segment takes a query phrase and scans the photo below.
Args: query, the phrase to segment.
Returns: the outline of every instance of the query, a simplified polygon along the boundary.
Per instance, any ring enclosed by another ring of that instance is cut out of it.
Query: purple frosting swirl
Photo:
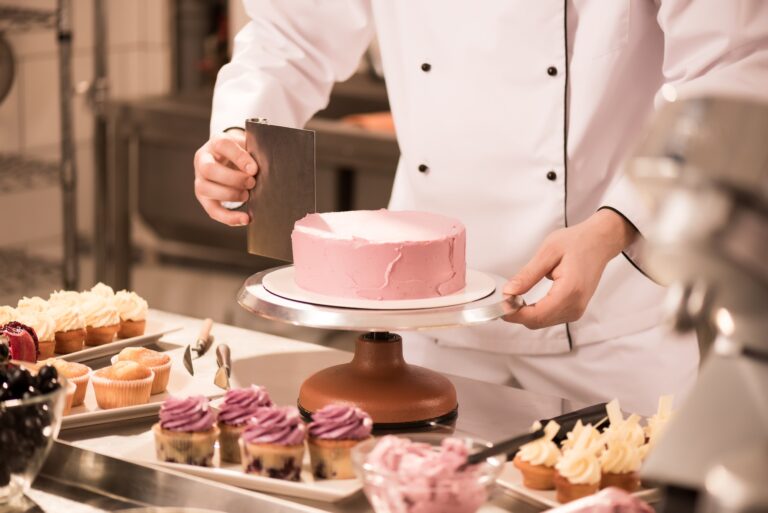
[[[213,427],[216,420],[214,413],[210,409],[208,401],[204,396],[192,396],[185,398],[181,398],[169,397],[162,405],[159,414],[161,428],[166,430],[182,432],[197,432],[208,431]]]
[[[302,444],[306,436],[306,427],[301,419],[296,407],[264,407],[256,410],[249,420],[242,434],[242,438],[246,443],[261,444],[272,444],[290,446]]]
[[[274,406],[265,388],[254,385],[247,388],[235,389],[228,390],[219,409],[218,419],[221,423],[233,426],[240,426],[245,424],[258,408],[263,407]]]
[[[370,436],[373,423],[371,417],[365,412],[359,408],[347,405],[332,404],[326,406],[315,412],[312,416],[313,420],[309,426],[309,436],[315,438],[333,440],[363,440]]]

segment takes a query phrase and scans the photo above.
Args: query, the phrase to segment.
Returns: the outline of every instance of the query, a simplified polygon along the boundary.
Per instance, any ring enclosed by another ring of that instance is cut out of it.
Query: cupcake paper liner
[[[85,345],[90,346],[98,346],[113,342],[121,324],[116,324],[111,326],[105,326],[99,327],[87,326],[86,329]]]
[[[155,440],[156,457],[161,461],[175,463],[180,463],[208,467],[212,466],[213,460],[215,443],[220,434],[218,426],[214,426],[209,430],[202,432],[181,432],[165,430],[157,422],[152,428]]]
[[[87,331],[83,328],[66,331],[57,331],[55,334],[55,353],[60,354],[67,354],[82,350],[83,349],[86,332]]]
[[[141,379],[133,380],[116,380],[100,376],[97,372],[92,373],[91,380],[95,394],[98,406],[103,409],[107,409],[144,404],[148,403],[150,396],[155,373],[150,371],[150,376]]]
[[[355,474],[351,458],[351,449],[363,440],[330,440],[309,437],[308,443],[312,472],[314,477],[320,479],[350,479],[355,477]]]
[[[122,320],[120,326],[117,336],[120,339],[132,338],[140,336],[144,334],[146,326],[146,320]]]
[[[273,444],[255,444],[247,443],[241,437],[240,441],[241,455],[241,463],[243,470],[247,473],[292,481],[299,481],[305,448],[305,444],[289,446]]]

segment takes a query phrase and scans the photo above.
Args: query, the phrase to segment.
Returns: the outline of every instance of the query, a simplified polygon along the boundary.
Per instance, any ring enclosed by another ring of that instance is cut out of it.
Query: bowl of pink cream
[[[467,456],[487,446],[486,442],[462,437],[448,437],[436,434],[409,434],[406,438],[390,435],[369,440],[357,445],[352,451],[352,457],[356,472],[363,482],[365,494],[376,513],[474,513],[486,502],[505,461],[504,456],[492,457],[480,464],[464,467]]]

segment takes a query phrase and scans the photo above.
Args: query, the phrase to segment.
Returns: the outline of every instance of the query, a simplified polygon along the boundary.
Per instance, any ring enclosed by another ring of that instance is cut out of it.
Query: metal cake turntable
[[[264,277],[287,267],[281,267],[256,273],[247,279],[238,294],[238,302],[243,308],[262,317],[301,326],[367,332],[357,338],[354,356],[349,363],[324,369],[311,376],[302,384],[298,399],[298,405],[303,414],[308,417],[319,408],[334,401],[357,404],[371,415],[377,428],[384,429],[413,428],[451,420],[457,416],[458,406],[455,389],[450,381],[439,373],[407,363],[403,358],[401,337],[391,332],[467,326],[488,322],[517,311],[525,302],[518,296],[507,296],[502,293],[505,278],[492,275],[484,275],[495,283],[495,288],[485,297],[455,305],[412,309],[369,309],[328,306],[282,297],[268,290],[264,284]]]

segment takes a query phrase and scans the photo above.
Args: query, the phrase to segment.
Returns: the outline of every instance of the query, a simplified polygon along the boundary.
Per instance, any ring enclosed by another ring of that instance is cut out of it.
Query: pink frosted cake
[[[375,211],[356,211],[310,214],[295,223],[292,239],[296,284],[306,290],[331,296],[380,300],[417,299],[449,295],[465,288],[466,265],[465,260],[466,233],[463,224],[458,220],[428,212],[406,211],[391,211],[382,209]]]

